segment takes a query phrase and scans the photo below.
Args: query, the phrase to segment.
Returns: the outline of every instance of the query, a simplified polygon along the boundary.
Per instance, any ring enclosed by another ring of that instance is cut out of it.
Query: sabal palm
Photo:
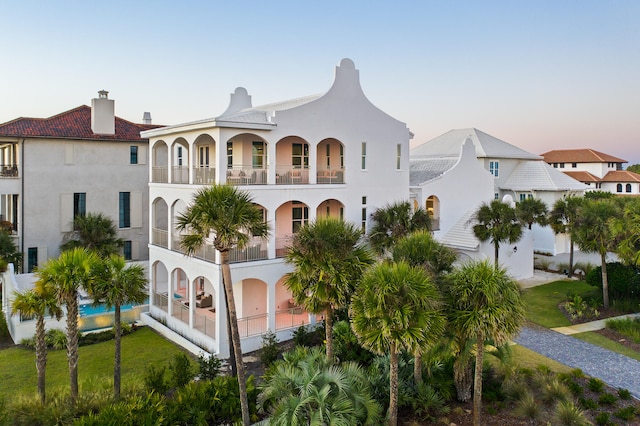
[[[365,270],[374,261],[372,255],[362,242],[362,234],[356,226],[336,218],[320,218],[303,227],[295,234],[285,260],[293,266],[294,270],[285,277],[285,285],[291,292],[295,301],[303,306],[311,313],[325,313],[326,351],[328,359],[333,359],[333,342],[332,338],[333,314],[335,309],[347,307],[350,301],[350,296]]]
[[[97,252],[102,257],[106,257],[112,254],[117,254],[125,242],[117,237],[118,233],[117,229],[113,221],[101,213],[88,213],[84,216],[76,216],[74,219],[73,230],[65,235],[63,239],[63,243],[60,248],[64,251],[79,247],[83,247]]]
[[[104,303],[109,308],[114,307],[115,346],[114,363],[114,399],[120,398],[121,379],[121,338],[122,334],[121,313],[121,306],[130,303],[141,304],[149,297],[146,291],[147,280],[145,274],[144,267],[140,265],[131,265],[126,267],[125,259],[121,256],[113,254],[102,260],[98,270],[98,277],[88,290],[96,303]]]
[[[499,200],[494,200],[489,203],[483,203],[475,213],[472,219],[474,223],[473,227],[473,231],[476,237],[482,241],[490,241],[494,246],[494,251],[495,267],[499,268],[499,248],[501,243],[506,242],[513,243],[518,241],[522,235],[522,226],[517,217],[515,209]]]
[[[414,210],[408,201],[402,201],[400,202],[390,203],[376,210],[372,215],[373,224],[369,233],[369,241],[376,252],[381,255],[387,253],[399,239],[407,235],[412,232],[420,230],[428,231],[431,227],[431,219],[425,209],[421,208]]]
[[[525,320],[524,311],[524,304],[518,284],[508,276],[506,270],[502,268],[496,268],[487,261],[468,262],[452,273],[448,289],[449,321],[451,328],[461,341],[476,340],[476,354],[474,388],[474,425],[480,425],[482,382],[482,367],[485,341],[491,339],[497,346],[506,343],[517,334]]]
[[[36,271],[36,276],[46,285],[50,286],[59,304],[63,304],[67,307],[66,320],[67,344],[67,354],[70,378],[70,394],[72,405],[77,400],[78,394],[78,290],[91,288],[95,277],[95,269],[99,259],[95,253],[83,248],[76,248],[62,253],[57,259],[51,259]]]
[[[35,288],[21,293],[15,293],[12,305],[12,314],[19,313],[24,316],[35,316],[36,320],[35,338],[36,366],[38,378],[38,390],[41,401],[44,405],[46,399],[45,382],[46,378],[47,348],[45,338],[45,322],[44,318],[47,313],[59,320],[62,315],[62,312],[52,291],[41,282],[37,282]]]
[[[614,200],[603,199],[597,200],[585,199],[582,203],[578,212],[578,219],[574,233],[576,241],[582,250],[588,252],[594,252],[599,254],[601,258],[602,269],[603,297],[603,304],[605,308],[609,308],[608,280],[606,264],[606,255],[608,250],[613,249],[615,242],[614,233],[612,227],[612,220],[621,212]]]
[[[583,197],[569,196],[556,201],[548,215],[547,221],[556,235],[561,233],[569,235],[570,241],[569,272],[568,270],[569,277],[573,277],[574,263],[574,247],[575,231],[578,219],[578,211],[580,206],[583,201]]]
[[[366,273],[353,297],[350,310],[353,330],[364,347],[378,354],[390,354],[390,399],[388,419],[390,425],[397,425],[398,393],[398,355],[401,350],[413,353],[423,351],[435,343],[444,331],[445,318],[440,308],[440,296],[438,290],[424,270],[411,266],[404,262],[396,263],[385,263],[377,264]]]
[[[239,385],[243,424],[249,425],[250,421],[245,378],[240,339],[237,322],[237,316],[229,260],[229,251],[234,248],[244,248],[252,236],[265,237],[268,233],[268,226],[264,221],[262,212],[253,202],[249,194],[229,185],[214,185],[200,189],[195,195],[192,202],[185,212],[177,217],[177,228],[184,232],[181,238],[181,245],[185,250],[187,254],[192,255],[196,250],[205,245],[209,238],[213,236],[213,245],[220,254],[223,286],[225,291],[229,324],[231,331],[231,337]]]
[[[640,266],[640,200],[633,198],[628,198],[623,207],[622,214],[612,220],[612,231],[616,237],[620,241],[617,248],[616,253],[626,264],[631,265]]]
[[[350,362],[335,366],[320,349],[316,348],[310,351],[306,357],[294,363],[284,360],[277,361],[267,374],[259,396],[259,405],[261,410],[270,414],[267,424],[284,426],[295,425],[375,425],[379,418],[380,408],[371,395],[370,386],[364,370],[359,365]]]
[[[546,224],[546,220],[548,209],[545,202],[536,198],[527,198],[516,203],[516,213],[521,222],[527,225],[528,229],[532,229],[532,225],[535,223],[543,226]]]

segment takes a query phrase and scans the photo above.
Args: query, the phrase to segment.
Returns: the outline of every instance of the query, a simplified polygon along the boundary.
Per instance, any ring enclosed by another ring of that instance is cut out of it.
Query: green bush
[[[163,395],[167,392],[169,386],[165,378],[165,373],[166,369],[163,365],[162,367],[157,367],[151,364],[147,369],[145,374],[143,378],[145,389],[149,392],[154,392]]]
[[[0,313],[0,339],[8,338],[10,334],[9,333],[8,327],[6,321],[6,319],[3,313]]]
[[[324,325],[318,326],[315,328],[309,328],[312,326],[301,325],[293,334],[293,341],[295,345],[300,346],[310,347],[317,346],[322,344],[325,336]]]
[[[214,354],[207,357],[203,354],[200,354],[198,358],[198,363],[199,367],[198,374],[200,380],[212,380],[219,375],[222,364],[222,361]]]
[[[573,402],[567,401],[560,401],[556,406],[554,412],[554,424],[563,425],[586,425],[590,424],[586,418],[583,411],[574,405]]]
[[[617,399],[617,397],[610,393],[607,392],[603,393],[599,396],[598,401],[600,405],[612,405],[616,403]]]
[[[619,397],[623,400],[627,400],[631,399],[631,394],[629,390],[628,389],[620,388],[619,388],[617,392]]]
[[[578,401],[581,407],[585,409],[594,410],[598,408],[598,406],[597,402],[592,399],[579,397]]]
[[[604,382],[601,380],[597,378],[591,378],[589,379],[588,384],[589,389],[594,392],[599,393],[603,392],[604,388]]]
[[[334,355],[340,362],[353,361],[363,365],[368,365],[375,355],[362,347],[359,342],[348,321],[339,321],[334,324],[333,332]]]
[[[194,377],[194,373],[190,358],[184,353],[176,354],[169,365],[170,376],[169,381],[170,387],[177,388],[183,387],[190,382]]]
[[[607,426],[611,424],[610,420],[610,416],[609,413],[605,412],[601,412],[595,417],[595,421],[596,425],[601,426]]]
[[[613,414],[617,417],[623,420],[628,421],[632,420],[635,416],[635,407],[633,406],[629,406],[625,407],[618,410]]]
[[[262,346],[260,354],[260,359],[262,363],[265,367],[269,367],[278,357],[280,352],[279,350],[277,337],[273,331],[269,330],[262,335]]]
[[[631,266],[627,266],[621,263],[616,262],[612,263],[607,263],[607,270],[609,294],[610,298],[614,300],[623,299],[638,299],[640,296],[640,276],[636,268]],[[599,265],[587,274],[586,280],[589,285],[602,289],[602,269]]]

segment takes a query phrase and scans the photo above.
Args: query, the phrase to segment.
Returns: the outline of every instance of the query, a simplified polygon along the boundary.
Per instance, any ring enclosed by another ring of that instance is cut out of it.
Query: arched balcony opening
[[[268,161],[267,160],[267,142],[262,138],[254,134],[240,134],[227,141],[226,147],[227,157],[227,170],[226,181],[231,184],[236,185],[248,185],[267,184]]]
[[[195,142],[194,146],[193,175],[193,184],[211,184],[215,183],[216,146],[215,141],[210,135],[205,134],[198,137]]]
[[[217,303],[216,297],[217,290],[211,282],[206,277],[200,276],[194,280],[193,285],[195,293],[195,301],[194,328],[197,330],[210,337],[215,338],[216,311]]]
[[[268,239],[254,236],[250,236],[250,239],[247,245],[243,249],[238,248],[232,249],[229,253],[229,263],[235,263],[268,259]],[[263,206],[255,204],[261,210],[263,219],[266,223],[267,211]]]
[[[284,276],[276,283],[275,294],[276,318],[275,322],[276,326],[276,330],[280,330],[299,327],[310,323],[309,314],[305,311],[303,307],[295,303],[291,293],[284,284],[285,278]]]
[[[153,145],[151,159],[152,157],[152,171],[151,182],[160,183],[168,183],[168,147],[165,142],[160,140]]]
[[[308,223],[309,219],[309,207],[305,204],[299,201],[291,201],[281,205],[276,211],[275,219],[276,251],[276,257],[280,258],[285,256],[287,252],[293,236],[300,228]]]
[[[425,207],[428,214],[431,220],[431,230],[436,231],[440,230],[440,201],[435,195],[431,195],[427,198]]]
[[[164,199],[158,198],[152,202],[152,230],[151,243],[161,247],[168,248],[168,240],[169,236],[168,231],[168,207]]]
[[[317,171],[317,184],[340,184],[345,183],[344,176],[345,167],[344,166],[344,145],[336,139],[330,138],[321,141],[317,146],[317,157],[316,161]]]
[[[172,304],[172,316],[184,323],[189,323],[189,306],[188,302],[190,298],[189,289],[189,280],[184,270],[180,268],[176,268],[170,273],[171,290],[169,294],[169,298]]]
[[[309,145],[304,139],[294,136],[290,136],[284,138],[277,142],[276,147],[276,184],[282,184],[286,185],[297,184],[309,184]]]
[[[171,183],[178,184],[189,184],[189,146],[187,142],[184,138],[177,138],[172,145],[172,174]]]
[[[171,249],[178,252],[183,253],[187,252],[181,247],[181,238],[182,234],[180,230],[178,230],[177,220],[180,215],[186,212],[188,207],[186,203],[182,200],[178,198],[171,207]]]
[[[254,278],[250,278],[234,283],[234,295],[238,321],[238,327],[241,338],[252,336],[260,335],[266,332],[268,324],[267,291],[267,285],[264,281]]]
[[[169,281],[168,272],[165,266],[162,262],[158,261],[152,265],[152,279],[151,283],[152,291],[152,304],[166,312],[168,311],[168,307]]]
[[[344,204],[338,200],[334,199],[328,199],[319,204],[318,208],[316,210],[316,218],[326,217],[330,217],[335,218],[344,219]]]

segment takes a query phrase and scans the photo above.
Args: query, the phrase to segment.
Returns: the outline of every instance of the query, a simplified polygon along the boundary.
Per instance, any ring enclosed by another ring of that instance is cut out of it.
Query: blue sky
[[[0,39],[3,60],[0,75],[0,123],[22,116],[47,117],[87,103],[103,88],[116,100],[116,115],[139,123],[144,111],[151,111],[154,123],[173,124],[215,116],[225,111],[230,94],[239,85],[247,88],[256,105],[327,91],[332,82],[334,68],[344,56],[353,59],[360,72],[362,87],[372,103],[409,126],[415,135],[414,146],[455,128],[474,127],[537,154],[556,148],[593,148],[640,164],[640,1],[543,0],[531,1],[276,1],[55,1],[3,0],[0,4],[4,35]]]

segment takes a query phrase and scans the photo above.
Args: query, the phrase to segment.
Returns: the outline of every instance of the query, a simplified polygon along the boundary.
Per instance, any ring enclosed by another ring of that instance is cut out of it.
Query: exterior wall
[[[632,182],[602,182],[601,190],[609,192],[616,194],[627,195],[635,195],[640,194],[640,185],[636,182],[630,183]],[[622,185],[622,192],[619,192],[617,188],[618,184]],[[627,187],[628,183],[631,187],[631,192],[627,192]]]
[[[86,211],[103,213],[119,225],[119,192],[130,192],[132,208],[137,208],[139,220],[135,219],[133,210],[131,217],[131,228],[119,229],[119,238],[132,241],[135,260],[148,258],[148,222],[142,219],[148,217],[148,199],[147,192],[148,170],[146,164],[146,142],[67,141],[59,140],[29,139],[24,142],[23,175],[24,194],[22,202],[24,215],[22,248],[26,264],[28,247],[38,247],[39,258],[57,257],[64,232],[71,230],[73,215],[73,193],[86,193]],[[130,148],[133,144],[139,146],[137,166],[130,164]]]

